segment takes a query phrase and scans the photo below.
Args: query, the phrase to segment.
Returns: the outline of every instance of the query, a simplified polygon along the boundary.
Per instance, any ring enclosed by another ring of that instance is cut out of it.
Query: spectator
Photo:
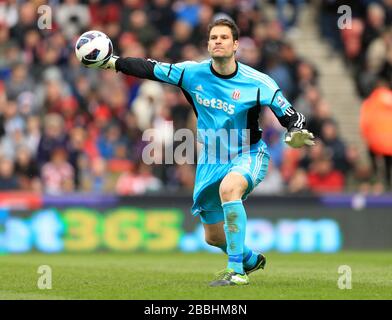
[[[365,23],[365,27],[364,31],[362,35],[362,50],[366,51],[371,42],[380,36],[384,28],[385,24],[385,12],[383,8],[380,4],[375,3],[371,3],[368,7],[367,11],[367,15]]]
[[[265,31],[264,29],[265,34],[262,41],[262,57],[267,61],[274,59],[278,56],[281,49],[283,45],[283,30],[279,23],[275,21],[272,21],[267,24]]]
[[[192,189],[193,190],[195,178],[195,168],[191,165],[178,165],[177,168],[177,176],[181,186],[182,191],[183,190],[187,190],[189,193]]]
[[[162,99],[159,98],[163,95],[163,89],[161,84],[151,81],[145,81],[140,87],[138,96],[132,104],[132,112],[135,114],[139,129],[144,130],[151,127],[156,114],[162,106]]]
[[[344,48],[345,57],[350,61],[354,63],[358,63],[361,56],[362,42],[362,36],[364,29],[364,25],[363,21],[359,18],[353,18],[351,24],[352,22],[352,28],[346,28],[341,31],[342,40]]]
[[[199,23],[195,26],[194,26],[192,38],[194,39],[196,43],[204,43],[207,41],[206,36],[209,24],[213,19],[214,12],[212,7],[206,4],[201,4],[199,12],[199,18],[198,16]]]
[[[0,153],[10,159],[14,160],[16,156],[16,148],[29,148],[28,141],[25,135],[24,136],[24,131],[25,127],[23,119],[19,117],[15,117],[7,122],[5,127],[6,135],[2,138],[0,146]]]
[[[14,171],[14,165],[12,160],[2,157],[4,158],[0,158],[0,190],[5,191],[10,191],[19,189],[19,185]]]
[[[100,157],[97,157],[91,160],[93,161],[87,163],[85,170],[83,170],[81,174],[82,178],[82,182],[83,190],[86,191],[97,193],[110,192],[112,187],[110,183],[111,183],[111,179],[108,171],[107,164],[106,160]]]
[[[387,25],[391,25],[392,23],[392,1],[390,0],[382,0],[382,4],[385,14],[385,24]]]
[[[16,24],[11,27],[11,37],[16,40],[19,46],[22,47],[23,43],[24,35],[30,30],[36,30],[37,16],[37,11],[35,6],[33,2],[25,2],[17,6],[18,10],[18,19]],[[12,25],[14,22],[9,23]]]
[[[317,85],[318,78],[318,74],[316,69],[313,65],[308,62],[304,61],[302,61],[298,64],[297,69],[298,87],[300,91],[300,92],[304,90],[309,86],[313,86]]]
[[[175,20],[176,16],[171,4],[169,0],[154,0],[149,2],[149,19],[154,26],[159,31],[161,35],[170,36],[172,26]]]
[[[39,30],[30,30],[25,34],[24,39],[24,43],[23,45],[25,53],[25,58],[28,63],[33,65],[33,69],[38,69],[39,67],[39,58],[41,47],[43,44],[41,37],[38,31]],[[34,70],[35,73],[38,70]]]
[[[377,88],[363,103],[361,107],[360,118],[360,124],[362,135],[368,147],[370,157],[374,172],[378,176],[380,173],[381,169],[378,163],[378,158],[381,157],[384,161],[384,170],[385,174],[384,179],[386,185],[388,189],[391,189],[392,182],[391,178],[392,162],[392,128],[391,124],[392,118],[392,90],[382,82],[380,82]]]
[[[199,20],[200,4],[195,0],[186,0],[183,2],[178,2],[176,7],[176,11],[177,19],[185,22],[191,26],[192,28],[196,26],[198,24]]]
[[[368,49],[365,53],[367,71],[374,75],[376,75],[380,73],[387,58],[388,51],[392,49],[392,28],[388,28],[377,38],[373,40],[370,44]]]
[[[256,46],[256,45],[253,39],[248,37],[242,37],[238,40],[242,43],[237,53],[237,56],[238,60],[258,70],[262,69],[261,68],[261,53]]]
[[[329,156],[323,155],[322,157],[316,160],[310,164],[310,170],[308,174],[308,182],[310,190],[315,193],[335,193],[342,192],[344,188],[344,183],[345,183],[343,174],[337,170],[333,169],[333,163]]]
[[[192,192],[194,186],[195,172],[194,167],[188,163],[183,165],[178,165],[172,166],[172,174],[169,174],[168,183],[169,188],[176,191],[176,192],[180,192],[185,191]]]
[[[120,195],[137,195],[144,194],[148,192],[154,192],[159,190],[162,186],[161,181],[157,178],[153,176],[151,172],[152,168],[140,161],[136,168],[132,168],[128,172],[124,172],[119,178],[116,185],[116,193]]]
[[[33,88],[33,84],[32,79],[28,76],[28,71],[25,64],[19,63],[13,66],[10,79],[6,81],[6,85],[7,95],[9,99],[17,99],[18,95],[25,91],[31,91]]]
[[[33,157],[36,158],[37,154],[38,147],[41,137],[41,131],[40,120],[38,116],[29,116],[26,121],[26,129],[27,143],[31,152]]]
[[[174,100],[172,105],[168,106],[171,112],[170,117],[173,121],[174,129],[176,130],[186,128],[188,127],[189,118],[193,115],[192,109],[189,105],[184,96],[176,91],[165,90],[166,100],[170,99],[169,94],[174,94]]]
[[[67,160],[67,152],[65,148],[61,147],[56,147],[52,150],[50,161],[44,164],[41,171],[41,175],[43,182],[43,188],[46,193],[56,195],[71,192],[74,190],[74,170],[70,163]]]
[[[311,191],[309,188],[309,183],[306,171],[302,169],[297,169],[299,170],[296,170],[292,178],[289,182],[288,187],[287,189],[290,194],[301,195],[307,195],[311,193]]]
[[[18,182],[20,186],[20,189],[30,191],[41,192],[41,184],[38,167],[32,155],[31,151],[27,148],[22,148],[16,149],[15,169],[15,173],[18,178]]]
[[[16,100],[4,98],[4,100],[2,103],[2,110],[3,122],[3,126],[5,126],[7,122],[15,118],[20,118],[18,114],[18,109]]]
[[[333,165],[335,169],[339,170],[340,172],[345,173],[349,170],[349,165],[346,158],[346,147],[343,141],[339,137],[338,132],[337,125],[334,120],[328,119],[322,124],[321,133],[321,138],[329,152],[332,156]]]
[[[317,86],[310,85],[306,87],[305,87],[294,102],[294,106],[298,112],[301,112],[307,119],[311,118],[316,111],[317,110],[317,106],[322,102],[321,94]]]
[[[86,134],[85,130],[81,127],[75,127],[70,130],[68,144],[67,143],[68,161],[72,165],[74,172],[74,185],[77,190],[80,185],[80,161],[83,154],[85,148]]]
[[[285,12],[286,14],[286,7],[288,3],[288,0],[277,0],[277,6],[279,22],[286,31],[291,28],[296,27],[297,21],[299,17],[299,14],[301,10],[301,5],[303,4],[303,0],[293,0],[292,3],[292,14],[290,18],[287,18]]]
[[[349,144],[346,149],[346,159],[348,168],[345,172],[346,182],[346,189],[350,191],[357,190],[362,193],[365,194],[375,191],[377,193],[378,186],[372,189],[371,183],[373,179],[372,175],[372,171],[371,167],[367,164],[363,163],[357,145]]]
[[[45,90],[46,92],[45,100],[44,102],[45,110],[42,110],[46,113],[57,113],[61,114],[64,94],[62,89],[62,85],[60,81],[56,80],[51,80],[47,81]]]
[[[125,138],[121,137],[121,131],[118,123],[111,123],[103,135],[100,136],[97,141],[97,147],[101,156],[105,159],[108,160],[115,158],[115,151],[118,146],[126,143]]]
[[[70,130],[74,127],[78,125],[83,125],[83,123],[77,123],[76,116],[77,118],[76,112],[77,114],[78,107],[76,99],[72,97],[66,97],[61,99],[61,101],[59,105],[60,108],[58,113],[60,113],[63,117],[64,123],[64,127],[65,131],[69,131]]]
[[[321,0],[321,6],[319,12],[319,25],[321,36],[327,40],[335,51],[341,50],[342,46],[341,38],[340,36],[337,21],[338,23],[338,9],[340,4],[340,0]]]
[[[34,101],[35,97],[33,93],[29,91],[25,91],[18,95],[17,101],[17,105],[18,113],[25,119],[31,115],[35,114],[39,110],[36,110],[34,103]]]
[[[340,30],[344,46],[345,57],[352,70],[355,80],[358,94],[363,98],[368,97],[375,88],[378,81],[380,79],[390,82],[391,59],[388,59],[388,53],[392,47],[390,26],[392,13],[391,12],[392,0],[385,0],[375,1],[371,0],[357,1],[352,0],[347,3],[351,8],[353,13],[352,28]],[[333,0],[333,6],[337,6],[339,1]],[[338,28],[330,28],[335,32]],[[325,14],[323,14],[321,20],[324,18]]]
[[[134,34],[139,42],[144,46],[148,48],[155,41],[158,36],[158,32],[152,24],[150,24],[147,16],[145,11],[141,10],[136,10],[131,12],[129,16],[129,30]]]
[[[310,170],[311,164],[316,161],[321,159],[324,157],[331,156],[321,140],[317,139],[316,138],[315,145],[311,148],[310,148],[308,152],[303,153],[301,158],[298,163],[299,167],[307,171]]]
[[[192,43],[192,37],[193,29],[191,25],[187,22],[182,20],[176,20],[173,26],[173,41],[172,45],[168,51],[168,58],[172,61],[178,61],[181,57],[180,53],[182,48],[186,45]]]
[[[289,43],[283,42],[281,49],[281,60],[283,65],[284,65],[290,76],[291,82],[292,87],[289,93],[288,99],[291,101],[295,101],[299,94],[298,81],[298,77],[297,70],[300,63],[301,62],[296,53],[293,46]],[[300,110],[297,111],[301,112]]]
[[[14,0],[15,1],[10,1],[4,2],[0,4],[0,21],[3,21],[7,27],[12,27],[16,25],[18,21],[18,7],[16,1]]]
[[[281,173],[283,179],[286,184],[289,184],[295,173],[298,171],[300,162],[306,152],[306,150],[302,149],[286,148],[283,152],[283,159],[285,159],[280,169]]]
[[[61,116],[57,114],[49,114],[45,116],[44,124],[45,122],[44,131],[39,142],[37,153],[37,158],[39,169],[47,162],[51,160],[51,155],[55,149],[60,147],[65,148],[67,144],[68,138],[64,130],[64,122]]]
[[[286,65],[282,63],[281,59],[277,51],[276,54],[270,56],[267,61],[265,71],[267,73],[278,83],[280,83],[280,86],[285,96],[290,97],[294,96],[294,84],[289,70]]]
[[[308,119],[308,123],[307,127],[309,131],[313,132],[316,137],[320,137],[321,135],[321,129],[324,122],[330,120],[332,117],[331,111],[329,105],[324,101],[322,100],[317,102],[317,104],[313,106],[314,108],[312,113]]]
[[[128,143],[127,148],[129,151],[129,159],[134,162],[136,162],[141,159],[143,150],[146,144],[142,139],[143,131],[138,128],[136,116],[132,112],[128,112],[126,118],[125,127],[125,131],[127,138]]]

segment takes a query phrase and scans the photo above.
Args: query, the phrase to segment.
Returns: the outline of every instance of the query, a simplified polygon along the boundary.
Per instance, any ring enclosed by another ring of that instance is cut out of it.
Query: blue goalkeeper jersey
[[[261,130],[258,120],[262,106],[270,107],[277,117],[281,118],[295,113],[290,104],[283,95],[275,81],[269,76],[237,61],[236,71],[230,75],[220,75],[214,70],[211,59],[199,63],[193,62],[184,62],[175,64],[155,62],[153,71],[156,78],[163,82],[175,85],[181,88],[187,99],[192,106],[197,117],[198,140],[204,144],[210,144],[208,132],[223,130],[228,134],[237,134],[238,138],[229,137],[228,143],[233,140],[237,146],[246,141],[252,145],[261,139]],[[300,117],[297,124],[302,124]]]
[[[189,61],[174,64],[158,62],[150,59],[134,58],[128,58],[119,58],[116,62],[116,70],[134,76],[163,82],[177,86],[182,90],[185,96],[193,108],[197,118],[198,141],[209,148],[220,150],[219,144],[223,139],[229,153],[236,153],[243,144],[252,145],[260,141],[262,131],[259,125],[258,119],[262,107],[270,107],[282,126],[286,127],[288,131],[302,129],[305,124],[305,117],[294,109],[284,96],[275,81],[267,75],[237,61],[235,73],[228,75],[221,75],[213,69],[211,59],[198,63]]]
[[[212,68],[212,60],[207,60],[199,63],[193,62],[184,62],[175,64],[163,63],[145,59],[128,57],[118,59],[115,66],[117,71],[138,77],[168,83],[179,87],[193,108],[197,118],[198,141],[202,143],[202,149],[198,157],[192,211],[194,215],[204,212],[218,212],[222,217],[222,210],[219,192],[219,184],[229,171],[238,172],[248,180],[248,188],[244,197],[264,178],[268,165],[269,155],[265,144],[261,138],[261,131],[258,120],[262,107],[270,107],[282,126],[286,127],[288,131],[302,129],[305,123],[305,117],[300,113],[295,111],[283,95],[275,81],[265,74],[236,61],[236,71],[230,75],[220,75]],[[250,149],[243,150],[243,141]],[[223,159],[221,152],[222,148],[225,153]],[[212,163],[209,156],[213,152]],[[232,139],[233,135],[238,139]]]

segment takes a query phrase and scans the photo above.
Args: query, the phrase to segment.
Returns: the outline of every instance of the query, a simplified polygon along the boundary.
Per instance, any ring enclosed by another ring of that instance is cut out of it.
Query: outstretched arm
[[[308,144],[310,146],[315,144],[313,140],[314,138],[313,134],[306,129],[305,130],[306,121],[305,116],[294,109],[286,99],[283,95],[279,89],[275,94],[273,98],[270,106],[272,110],[282,126],[284,126],[287,130],[285,137],[285,141],[290,147],[298,148]]]
[[[134,76],[140,78],[154,80],[160,81],[154,74],[154,69],[156,62],[154,61],[141,58],[134,58],[130,57],[126,58],[122,58],[117,56],[112,56],[109,61],[104,65],[100,67],[106,69],[110,69],[114,70],[118,72],[119,71],[125,74]]]
[[[182,87],[183,83],[183,77],[186,64],[191,62],[175,63],[177,64],[164,63],[149,59],[126,57],[128,58],[123,58],[116,56],[112,56],[106,64],[99,67],[105,69],[110,69],[121,72],[127,75],[131,75],[140,78],[153,80],[163,82]]]

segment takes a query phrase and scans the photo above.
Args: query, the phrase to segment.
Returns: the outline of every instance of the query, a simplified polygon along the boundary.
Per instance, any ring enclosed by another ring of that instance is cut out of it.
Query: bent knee
[[[226,240],[218,237],[205,237],[205,239],[206,243],[212,246],[219,247],[225,245]]]
[[[222,202],[226,202],[240,199],[242,197],[242,193],[243,193],[241,188],[233,186],[234,185],[226,185],[221,187],[219,191],[220,193],[220,197]]]

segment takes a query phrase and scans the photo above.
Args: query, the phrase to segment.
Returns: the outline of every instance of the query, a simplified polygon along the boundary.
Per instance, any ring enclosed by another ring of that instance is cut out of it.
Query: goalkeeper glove
[[[115,64],[117,60],[120,57],[112,55],[107,62],[99,66],[99,68],[106,69],[111,69],[116,71]]]
[[[314,140],[313,142],[314,137],[312,133],[305,129],[298,129],[287,132],[285,138],[285,143],[294,148],[299,148],[305,145],[311,146],[315,144]]]

